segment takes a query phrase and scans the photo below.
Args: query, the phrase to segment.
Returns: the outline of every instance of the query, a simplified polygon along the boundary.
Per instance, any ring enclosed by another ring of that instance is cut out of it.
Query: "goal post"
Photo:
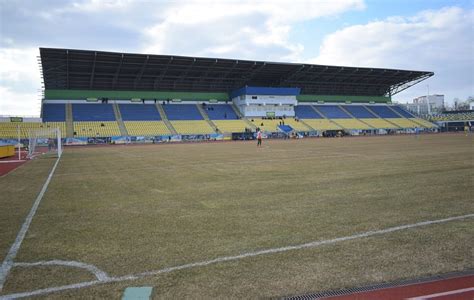
[[[32,158],[38,155],[43,154],[47,154],[56,155],[60,157],[62,153],[63,147],[62,143],[61,132],[59,128],[47,128],[43,129],[34,129],[29,131],[28,156],[28,158]]]

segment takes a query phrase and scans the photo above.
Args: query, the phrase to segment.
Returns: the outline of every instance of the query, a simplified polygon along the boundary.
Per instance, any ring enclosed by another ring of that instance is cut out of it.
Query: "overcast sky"
[[[435,72],[435,76],[395,96],[394,101],[406,102],[417,96],[429,93],[444,94],[448,102],[456,97],[463,100],[474,94],[474,0],[455,1],[441,0],[294,0],[290,1],[226,0],[141,1],[127,0],[53,0],[49,1],[31,0],[16,1],[0,0],[0,115],[39,115],[41,82],[37,59],[40,47],[51,47],[159,54],[170,54],[275,61],[408,69]]]

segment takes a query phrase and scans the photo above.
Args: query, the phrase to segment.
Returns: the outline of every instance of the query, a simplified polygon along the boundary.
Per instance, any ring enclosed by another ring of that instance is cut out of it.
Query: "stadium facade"
[[[22,136],[26,138],[28,130],[39,127],[59,127],[64,137],[80,143],[93,138],[113,140],[117,142],[133,139],[145,140],[220,139],[241,138],[261,128],[268,136],[313,136],[335,131],[350,134],[378,134],[390,132],[407,132],[419,129],[433,129],[437,126],[420,118],[391,103],[392,96],[433,75],[433,72],[375,68],[352,67],[195,57],[122,53],[85,50],[40,48],[42,77],[44,82],[44,97],[41,108],[41,119],[36,122],[19,122],[7,125],[2,122],[0,134],[4,138],[17,136],[14,129],[21,123]]]

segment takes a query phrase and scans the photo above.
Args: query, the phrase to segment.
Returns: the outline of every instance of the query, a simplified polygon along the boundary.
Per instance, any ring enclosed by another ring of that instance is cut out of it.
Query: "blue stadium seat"
[[[373,105],[369,106],[368,107],[379,116],[382,118],[400,118],[400,116],[398,115],[385,105]]]
[[[376,116],[375,116],[363,106],[359,105],[356,106],[346,105],[342,107],[347,110],[350,113],[356,118],[376,118]]]
[[[401,107],[399,106],[392,106],[391,108],[395,110],[397,112],[404,117],[409,118],[415,118],[415,116],[414,116],[410,113]]]
[[[119,104],[119,107],[123,121],[160,121],[161,119],[160,115],[155,105],[151,104]]]
[[[192,104],[167,104],[162,106],[169,120],[203,120],[203,118],[198,109],[196,105]]]
[[[214,120],[234,120],[238,119],[238,117],[234,111],[231,105],[227,104],[220,104],[222,105],[216,104],[212,104],[210,105],[206,105],[204,108],[209,117],[209,119]]]
[[[65,104],[43,104],[43,111],[42,116],[43,122],[64,122],[66,117],[65,114]]]
[[[338,107],[339,106],[333,105],[317,105],[316,108],[329,119],[340,119],[353,118],[350,116]]]
[[[115,116],[112,104],[72,104],[73,118],[74,121],[116,121]]]
[[[280,129],[281,130],[286,133],[289,133],[293,131],[293,128],[291,126],[287,125],[278,125],[278,126]]]
[[[294,107],[296,116],[301,119],[322,119],[323,117],[316,112],[311,106],[307,105],[299,105]]]

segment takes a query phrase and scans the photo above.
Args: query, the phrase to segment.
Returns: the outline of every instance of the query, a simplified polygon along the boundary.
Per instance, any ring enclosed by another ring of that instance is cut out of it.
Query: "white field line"
[[[433,220],[404,225],[378,230],[365,232],[349,236],[320,241],[316,241],[302,244],[256,251],[243,253],[239,255],[221,257],[210,260],[192,263],[145,272],[117,277],[112,277],[106,280],[101,281],[97,280],[68,285],[60,286],[37,290],[0,296],[0,300],[13,299],[47,294],[61,291],[81,288],[105,283],[120,282],[139,279],[150,276],[168,273],[175,271],[192,268],[206,266],[217,263],[236,260],[268,254],[271,254],[307,248],[312,248],[324,245],[333,244],[340,242],[379,235],[403,230],[413,228],[465,219],[474,217],[474,213],[460,216],[451,217],[443,219]]]
[[[471,291],[474,291],[474,287],[469,287],[471,288],[467,288],[455,290],[444,292],[429,295],[425,295],[411,298],[407,298],[407,300],[425,300],[438,297],[451,295],[463,293]]]
[[[58,157],[48,177],[36,199],[30,211],[20,229],[15,240],[5,258],[1,266],[0,271],[0,293],[3,289],[3,286],[8,275],[13,265],[14,260],[28,230],[34,216],[51,180],[53,175],[60,160]]]
[[[46,266],[52,266],[57,265],[61,266],[74,267],[85,269],[94,274],[99,281],[109,280],[110,278],[107,273],[101,270],[93,265],[75,261],[51,260],[53,261],[42,261],[29,263],[25,262],[20,262],[14,263],[14,267],[23,267]]]

